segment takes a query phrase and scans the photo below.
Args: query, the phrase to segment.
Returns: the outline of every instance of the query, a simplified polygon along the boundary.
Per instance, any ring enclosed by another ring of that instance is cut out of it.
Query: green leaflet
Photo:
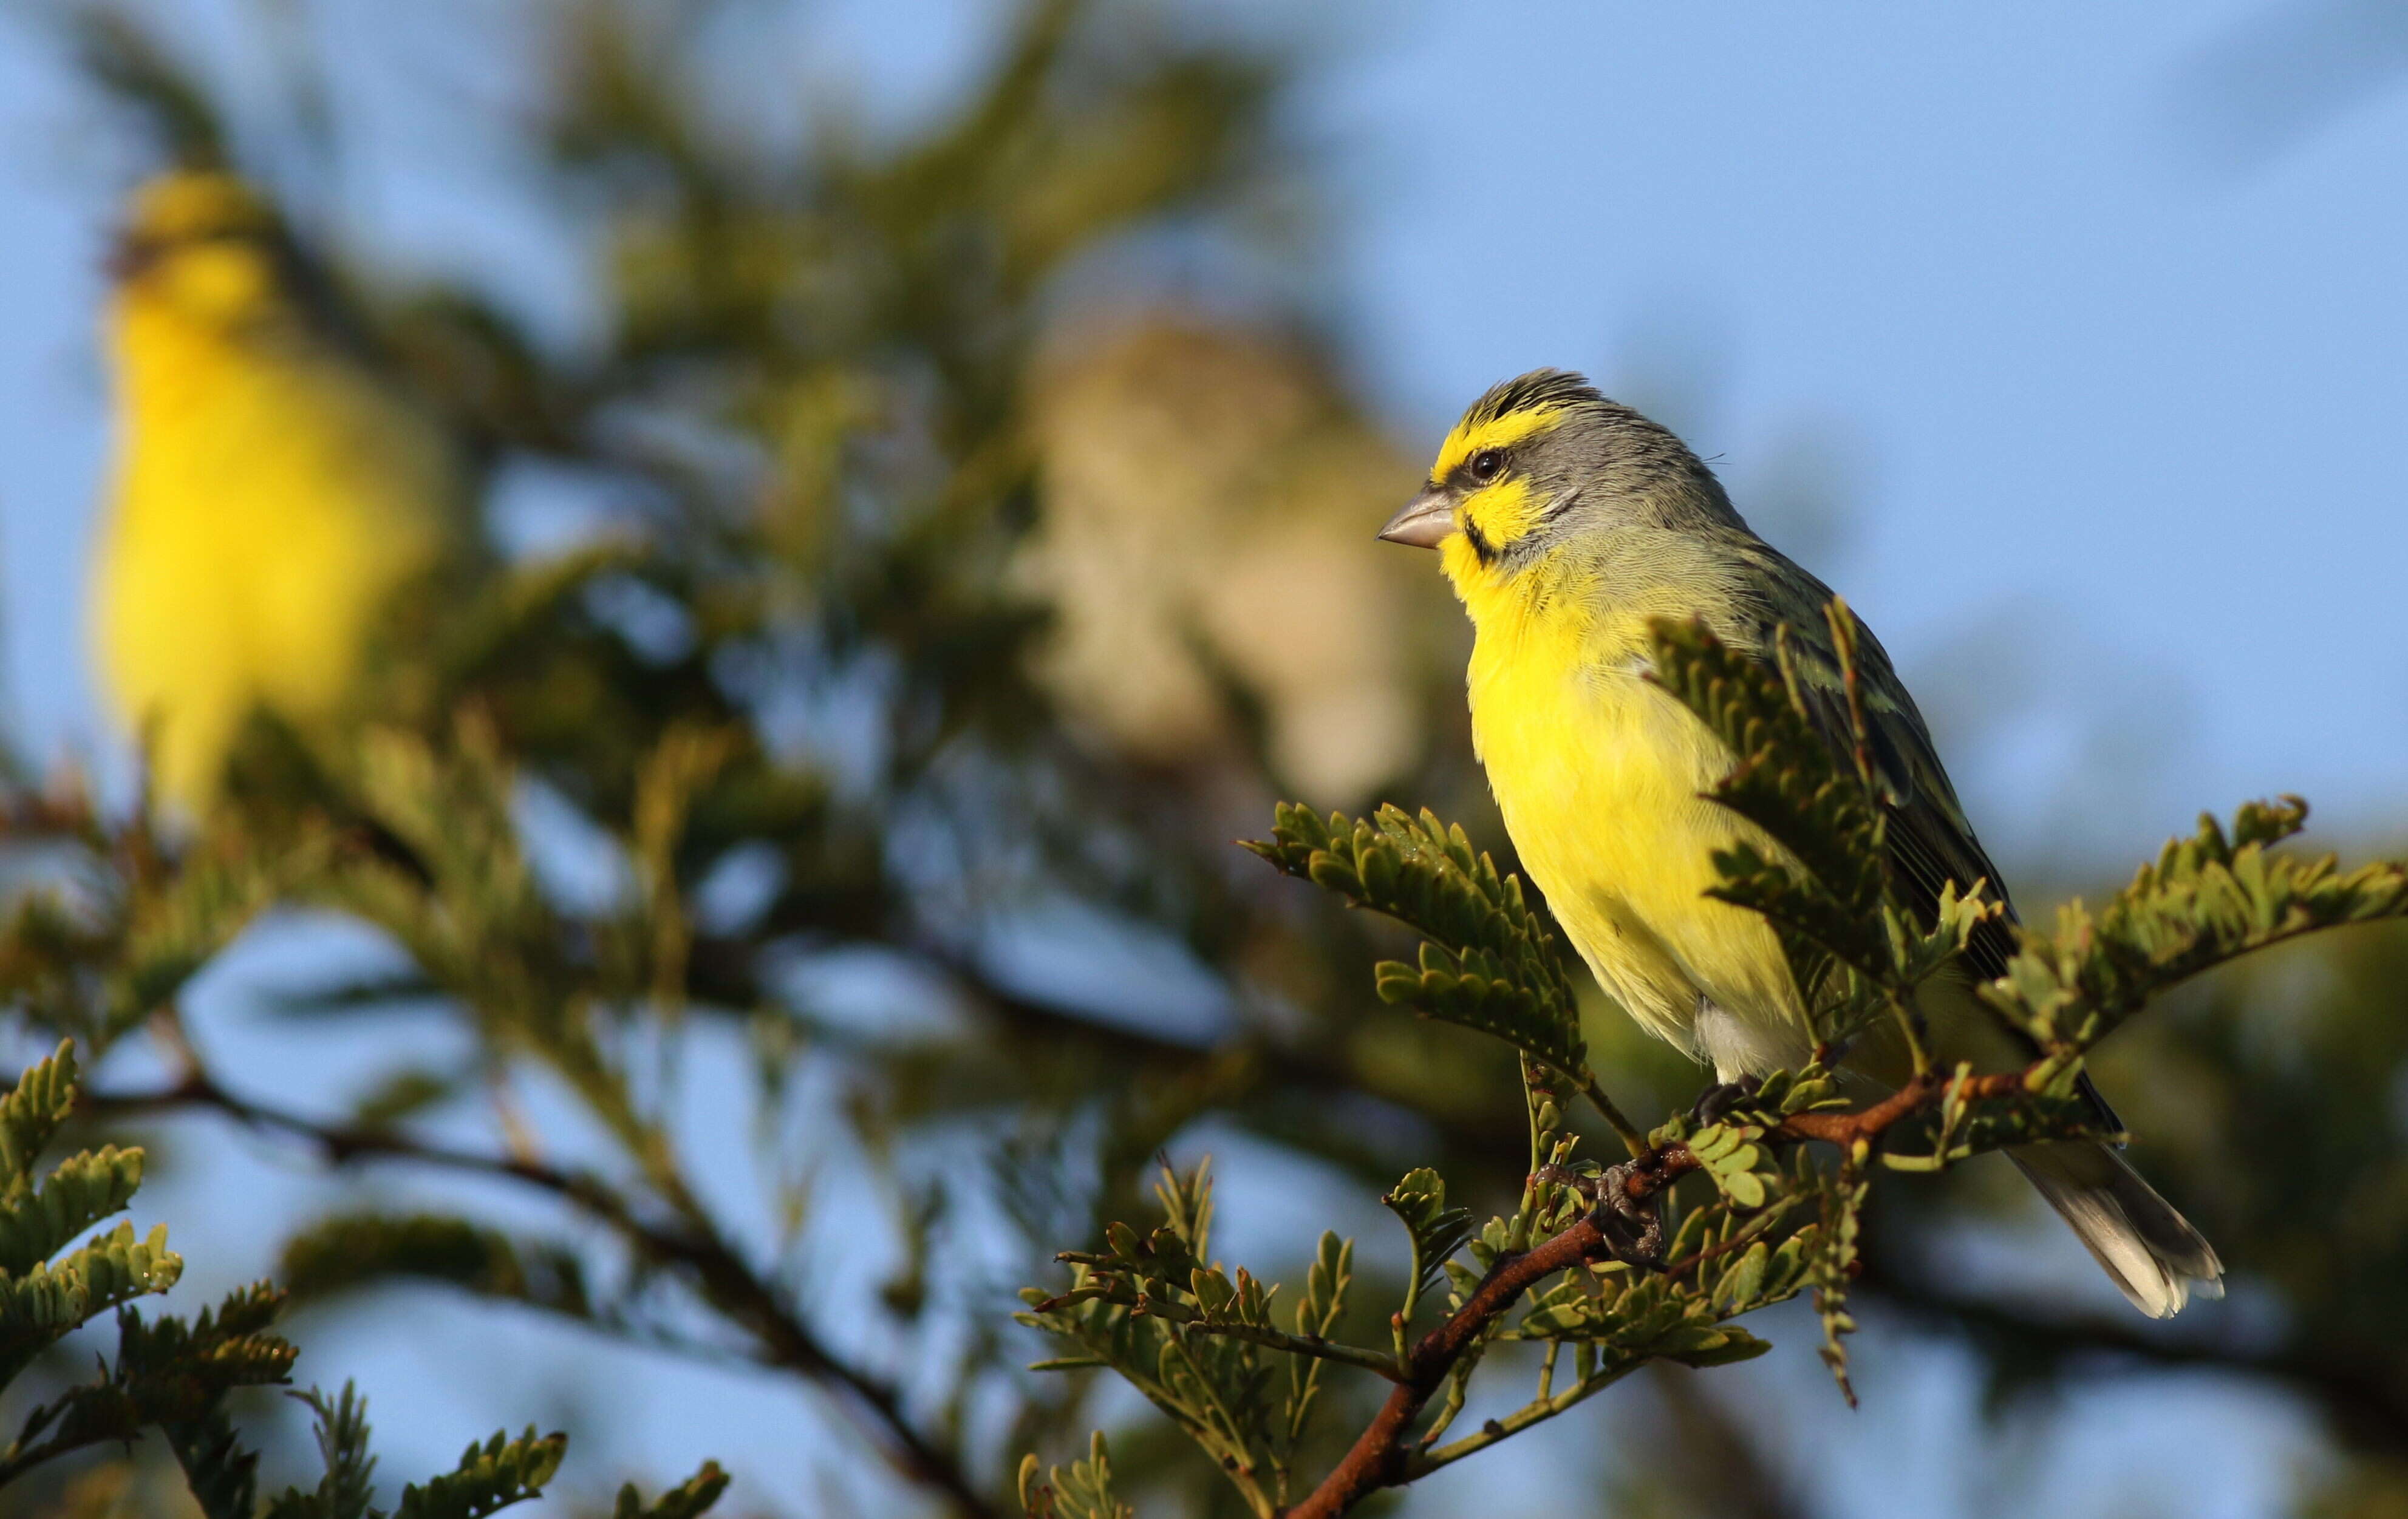
[[[1695,1132],[1687,1142],[1691,1154],[1697,1157],[1716,1187],[1735,1207],[1751,1210],[1762,1207],[1770,1194],[1766,1178],[1757,1171],[1770,1163],[1770,1150],[1757,1143],[1766,1131],[1759,1125],[1723,1123],[1713,1124]]]
[[[453,1471],[406,1486],[392,1519],[480,1519],[521,1501],[538,1497],[557,1471],[566,1452],[566,1437],[559,1433],[538,1436],[532,1426],[514,1440],[498,1431],[481,1445],[470,1444]]]
[[[1659,619],[1653,627],[1655,679],[1706,723],[1739,760],[1732,773],[1711,792],[1715,800],[1760,827],[1794,857],[1800,873],[1765,859],[1747,845],[1714,859],[1725,883],[1713,894],[1763,914],[1781,934],[1801,986],[1814,987],[1827,956],[1868,971],[1885,958],[1876,921],[1885,887],[1882,855],[1883,822],[1865,779],[1842,771],[1806,715],[1796,693],[1765,665],[1727,647],[1699,623]]]
[[[22,1072],[12,1090],[0,1100],[0,1183],[12,1187],[29,1182],[40,1151],[73,1107],[79,1082],[73,1041],[63,1040],[52,1055]]]
[[[366,1401],[348,1382],[335,1399],[329,1400],[317,1389],[293,1395],[313,1411],[313,1433],[323,1468],[319,1486],[308,1493],[291,1487],[270,1503],[265,1519],[370,1519],[369,1496],[375,1459],[369,1453]]]
[[[1242,845],[1290,874],[1309,879],[1363,907],[1389,915],[1426,935],[1418,967],[1388,961],[1376,968],[1376,987],[1382,1000],[1504,1039],[1548,1066],[1584,1081],[1589,1073],[1577,1009],[1554,936],[1526,898],[1519,878],[1498,873],[1490,856],[1475,853],[1460,827],[1448,827],[1426,810],[1418,818],[1390,805],[1365,821],[1283,803],[1276,812],[1273,838]]]
[[[110,1145],[77,1154],[59,1163],[37,1189],[15,1178],[0,1195],[0,1276],[20,1277],[48,1259],[95,1223],[126,1208],[141,1182],[144,1152]]]
[[[1412,1242],[1412,1295],[1418,1298],[1437,1280],[1446,1260],[1471,1236],[1473,1216],[1469,1209],[1447,1207],[1444,1182],[1434,1170],[1420,1168],[1409,1172],[1381,1200],[1405,1225]]]
[[[1108,1451],[1104,1437],[1099,1430],[1092,1435],[1087,1458],[1043,1470],[1034,1454],[1024,1456],[1019,1471],[1017,1484],[1019,1501],[1026,1519],[1134,1519],[1134,1511],[1113,1494]]]
[[[634,1483],[622,1485],[612,1510],[612,1519],[696,1519],[714,1506],[728,1485],[729,1477],[714,1461],[706,1461],[694,1476],[664,1493],[650,1505],[644,1503]]]
[[[319,868],[331,848],[325,839],[312,838],[280,856],[265,859],[246,849],[216,848],[196,852],[161,890],[138,892],[130,900],[123,944],[114,961],[105,995],[100,1037],[113,1041],[179,993],[185,984],[285,893]]]
[[[1076,1353],[1039,1362],[1046,1370],[1108,1366],[1204,1446],[1254,1512],[1268,1515],[1289,1500],[1290,1461],[1304,1434],[1329,1357],[1358,1367],[1389,1364],[1382,1354],[1329,1342],[1343,1312],[1353,1274],[1353,1244],[1330,1233],[1321,1238],[1293,1314],[1274,1313],[1278,1285],[1262,1282],[1241,1266],[1229,1271],[1197,1256],[1208,1239],[1211,1202],[1209,1171],[1183,1177],[1167,1168],[1156,1189],[1167,1221],[1142,1236],[1125,1224],[1108,1225],[1104,1251],[1061,1253],[1073,1271],[1069,1289],[1057,1295],[1025,1288],[1020,1323],[1072,1342]],[[1034,1467],[1023,1466],[1024,1493],[1033,1493]]]
[[[2305,824],[2306,803],[2289,796],[2272,803],[2243,803],[2229,832],[2206,814],[2191,837],[2170,840],[2157,858],[2093,915],[2078,900],[2060,909],[2051,934],[2028,934],[2006,976],[1983,988],[1990,1006],[2046,1045],[2087,1048],[2160,992],[2209,968],[2286,939],[2324,929],[2408,915],[2408,865],[2381,860],[2341,873],[2331,854],[2306,859],[2273,850]]]
[[[130,1224],[122,1223],[56,1261],[39,1264],[28,1274],[0,1280],[0,1383],[12,1379],[44,1348],[79,1326],[136,1297],[167,1291],[181,1274],[182,1259],[165,1248],[165,1226],[156,1226],[147,1237],[137,1240]]]

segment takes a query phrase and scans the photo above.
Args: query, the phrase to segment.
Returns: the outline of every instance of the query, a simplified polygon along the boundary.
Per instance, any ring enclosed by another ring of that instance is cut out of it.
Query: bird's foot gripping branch
[[[1476,1226],[1432,1170],[1412,1171],[1383,1199],[1410,1236],[1412,1261],[1383,1344],[1340,1339],[1340,1326],[1356,1323],[1353,1242],[1325,1232],[1300,1291],[1288,1292],[1211,1257],[1209,1175],[1164,1171],[1161,1223],[1147,1232],[1116,1223],[1098,1249],[1064,1252],[1068,1287],[1027,1290],[1023,1322],[1068,1342],[1048,1369],[1109,1368],[1141,1392],[1211,1455],[1258,1516],[1336,1516],[1380,1488],[1408,1484],[1568,1410],[1655,1359],[1703,1367],[1749,1358],[1769,1347],[1736,1321],[1762,1308],[1811,1291],[1825,1328],[1823,1355],[1846,1393],[1847,1296],[1871,1166],[1928,1172],[2005,1145],[2100,1135],[2078,1086],[2089,1047],[2162,989],[2253,949],[2337,924],[2408,915],[2408,868],[2383,862],[2354,871],[2272,851],[2305,817],[2299,802],[2243,805],[2229,830],[2207,818],[2095,913],[2069,906],[2050,932],[2023,931],[2007,974],[1979,988],[1984,1005],[2035,1052],[2021,1069],[1984,1072],[1935,1064],[1914,994],[1996,912],[1978,885],[1918,910],[1905,898],[1884,852],[1885,807],[1858,715],[1851,745],[1827,743],[1789,672],[1741,658],[1696,624],[1657,625],[1655,678],[1741,758],[1713,799],[1753,822],[1778,850],[1742,847],[1718,857],[1718,895],[1768,919],[1816,1008],[1817,1058],[1641,1133],[1612,1102],[1588,1063],[1570,983],[1548,923],[1458,829],[1392,808],[1362,821],[1283,806],[1273,838],[1247,846],[1276,866],[1423,934],[1419,963],[1377,968],[1382,999],[1508,1041],[1522,1055],[1531,1164],[1514,1210]],[[1049,1470],[1026,1458],[1020,1491],[1029,1514],[1090,1519],[1124,1516],[1100,1437],[1087,1459]],[[1329,1380],[1367,1376],[1387,1384],[1383,1400],[1334,1466],[1314,1476],[1296,1466]],[[1885,1024],[1911,1057],[1904,1083],[1870,1105],[1852,1106],[1825,1061]],[[1473,1379],[1528,1374],[1535,1383],[1521,1407],[1455,1434]],[[1629,1157],[1610,1167],[1584,1155],[1578,1103],[1590,1104]],[[1846,669],[1855,624],[1835,603],[1832,629]]]

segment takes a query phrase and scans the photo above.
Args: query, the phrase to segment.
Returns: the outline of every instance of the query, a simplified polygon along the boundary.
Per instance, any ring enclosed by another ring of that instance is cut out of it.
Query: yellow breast
[[[1682,608],[1639,603],[1605,609],[1560,586],[1535,595],[1526,587],[1460,585],[1477,632],[1469,681],[1475,745],[1523,864],[1601,985],[1649,1031],[1711,1060],[1727,1075],[1794,1063],[1805,1052],[1805,1019],[1776,940],[1757,916],[1702,896],[1716,880],[1710,855],[1744,838],[1770,848],[1758,830],[1699,795],[1728,770],[1729,755],[1701,723],[1643,678],[1647,618]]]

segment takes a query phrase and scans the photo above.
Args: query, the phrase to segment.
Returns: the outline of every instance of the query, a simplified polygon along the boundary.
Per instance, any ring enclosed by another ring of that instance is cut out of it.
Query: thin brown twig
[[[1285,1519],[1336,1519],[1377,1489],[1395,1484],[1404,1477],[1412,1425],[1467,1349],[1529,1288],[1552,1274],[1584,1266],[1606,1255],[1608,1240],[1591,1214],[1529,1251],[1500,1259],[1461,1309],[1418,1342],[1408,1357],[1406,1379],[1392,1391],[1348,1453],[1307,1498],[1288,1511]]]
[[[144,1093],[86,1094],[86,1110],[102,1116],[209,1109],[251,1128],[273,1130],[312,1143],[334,1166],[372,1159],[392,1159],[517,1180],[562,1198],[608,1225],[648,1258],[685,1268],[707,1301],[755,1337],[765,1363],[798,1373],[838,1394],[838,1402],[905,1477],[941,1493],[965,1519],[1001,1519],[1001,1513],[949,1455],[933,1444],[903,1410],[898,1390],[833,1353],[718,1231],[690,1216],[686,1228],[668,1228],[643,1219],[627,1200],[595,1177],[528,1158],[489,1156],[431,1144],[385,1130],[324,1125],[239,1098],[196,1069],[175,1086]]]
[[[1894,1123],[1937,1101],[1953,1084],[1959,1087],[1966,1101],[1999,1097],[2024,1088],[2027,1072],[1969,1076],[1957,1081],[1927,1072],[1917,1074],[1887,1098],[1859,1112],[1849,1114],[1804,1113],[1791,1114],[1770,1132],[1774,1139],[1826,1141],[1846,1151],[1858,1142],[1874,1139]]]

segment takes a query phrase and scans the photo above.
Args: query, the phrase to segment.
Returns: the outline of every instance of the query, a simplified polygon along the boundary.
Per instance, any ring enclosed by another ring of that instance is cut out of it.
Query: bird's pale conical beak
[[[1386,523],[1377,535],[1381,540],[1434,549],[1455,530],[1453,500],[1442,491],[1433,489],[1423,491]]]

